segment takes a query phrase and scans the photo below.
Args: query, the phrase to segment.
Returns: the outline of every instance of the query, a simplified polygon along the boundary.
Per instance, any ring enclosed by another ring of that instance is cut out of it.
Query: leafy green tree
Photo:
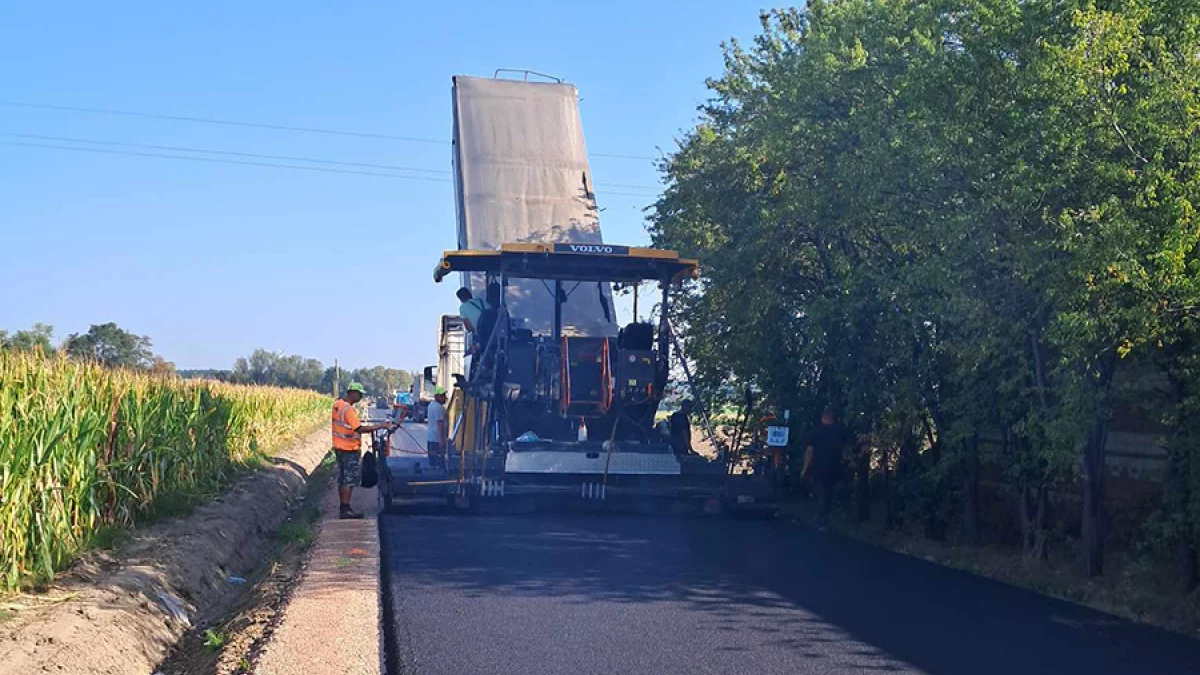
[[[37,349],[47,352],[52,351],[52,345],[53,327],[43,323],[35,323],[31,328],[18,331],[10,336],[5,332],[0,331],[0,345],[7,349],[30,351]]]
[[[150,367],[152,363],[151,340],[145,336],[139,336],[110,323],[92,325],[85,334],[71,334],[64,343],[64,348],[70,356],[93,359],[108,366],[136,368]]]
[[[232,371],[221,369],[181,369],[176,372],[181,377],[187,379],[212,379],[222,381],[232,381]]]
[[[412,375],[406,371],[379,366],[369,368],[358,369],[350,373],[350,378],[363,384],[369,394],[376,396],[386,396],[395,391],[408,389],[412,382]]]
[[[319,360],[260,349],[256,349],[250,356],[237,358],[229,377],[236,382],[314,389],[323,392],[332,392],[336,370],[332,367],[326,368]],[[393,391],[407,389],[412,380],[411,374],[405,371],[379,366],[354,370],[342,370],[340,383],[343,387],[352,380],[361,381],[372,395],[387,395]]]
[[[1105,442],[1121,356],[1170,342],[1200,304],[1197,299],[1196,163],[1197,15],[1195,4],[1129,0],[1111,3],[998,0],[899,3],[876,0],[816,0],[803,9],[770,12],[750,49],[733,42],[700,123],[662,165],[668,186],[649,219],[654,242],[702,258],[706,278],[690,287],[674,308],[675,322],[706,391],[719,391],[722,383],[754,383],[771,404],[802,411],[803,420],[830,400],[844,407],[852,427],[871,441],[858,467],[901,472],[899,484],[934,537],[941,530],[950,492],[961,491],[964,526],[977,528],[979,462],[999,464],[1017,490],[1028,555],[1046,556],[1046,498],[1051,489],[1083,478],[1083,569],[1089,576],[1103,570]],[[1006,438],[1000,449],[980,458],[980,434]]]

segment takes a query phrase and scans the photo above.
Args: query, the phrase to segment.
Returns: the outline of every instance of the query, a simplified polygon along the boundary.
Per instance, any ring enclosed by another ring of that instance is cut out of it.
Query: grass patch
[[[109,526],[104,526],[97,530],[90,542],[90,546],[95,549],[111,551],[115,550],[126,543],[130,538],[132,533],[129,527]]]
[[[204,632],[204,647],[210,651],[218,651],[226,645],[228,641],[228,636],[223,633],[209,629]]]
[[[295,544],[307,545],[311,543],[314,537],[314,527],[312,522],[305,520],[294,520],[284,523],[277,536],[280,543],[284,545]]]
[[[308,481],[308,492],[303,503],[297,510],[280,528],[276,535],[276,540],[279,548],[295,545],[306,547],[315,539],[316,527],[321,515],[320,503],[323,492],[337,463],[331,452],[325,456],[312,472]]]

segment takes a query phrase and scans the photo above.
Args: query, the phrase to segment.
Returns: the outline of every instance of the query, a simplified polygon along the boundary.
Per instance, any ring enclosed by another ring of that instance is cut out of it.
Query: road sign
[[[785,426],[769,426],[767,429],[767,445],[771,447],[782,447],[787,446],[789,437],[789,428]]]

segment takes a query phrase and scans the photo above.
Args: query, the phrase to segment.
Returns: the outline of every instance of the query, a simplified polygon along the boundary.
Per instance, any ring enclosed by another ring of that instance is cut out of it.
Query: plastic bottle
[[[582,416],[579,421],[578,432],[578,442],[586,442],[588,439],[587,429],[586,424]]]

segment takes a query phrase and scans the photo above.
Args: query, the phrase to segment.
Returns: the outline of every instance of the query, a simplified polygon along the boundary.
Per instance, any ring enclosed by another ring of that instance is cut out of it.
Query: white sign
[[[767,445],[771,447],[782,447],[787,446],[789,437],[789,428],[785,426],[769,426],[767,429]]]

